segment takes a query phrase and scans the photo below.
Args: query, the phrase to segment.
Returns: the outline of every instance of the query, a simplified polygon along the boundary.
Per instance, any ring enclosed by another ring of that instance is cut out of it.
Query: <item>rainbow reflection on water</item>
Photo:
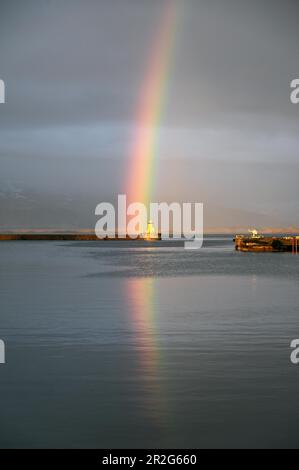
[[[148,417],[154,424],[159,426],[160,430],[169,422],[169,408],[167,399],[166,384],[167,375],[163,358],[163,349],[159,339],[159,328],[157,324],[158,302],[158,291],[155,278],[132,278],[126,281],[125,287],[130,317],[131,325],[134,335],[134,346],[136,350],[137,358],[139,365],[139,372],[140,380],[144,396],[144,408]]]

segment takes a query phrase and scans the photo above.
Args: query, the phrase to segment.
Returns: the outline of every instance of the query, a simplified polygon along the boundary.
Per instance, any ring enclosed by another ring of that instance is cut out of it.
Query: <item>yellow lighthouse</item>
[[[147,225],[146,239],[151,240],[149,239],[154,239],[158,238],[158,236],[155,229],[152,221],[150,220]]]

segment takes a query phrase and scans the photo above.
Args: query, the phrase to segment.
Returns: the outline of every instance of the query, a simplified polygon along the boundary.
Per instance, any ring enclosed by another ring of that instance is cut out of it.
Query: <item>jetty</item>
[[[289,252],[293,254],[298,254],[299,237],[298,235],[290,236],[265,236],[258,234],[256,230],[251,230],[251,236],[241,235],[236,235],[234,239],[235,244],[235,248],[237,251],[250,252]]]
[[[113,241],[137,240],[150,241],[161,240],[162,236],[160,232],[155,230],[153,222],[149,221],[147,225],[147,230],[143,233],[136,233],[135,236],[130,236],[129,234],[123,235],[117,233],[104,233],[100,232],[98,235],[94,232],[81,231],[77,232],[48,231],[49,232],[35,231],[30,231],[26,232],[20,231],[12,231],[5,233],[0,233],[0,241],[14,241],[18,240],[41,241],[47,240],[50,241],[106,241],[104,240]]]
[[[0,241],[56,241],[96,241],[100,242],[109,241],[128,241],[137,240],[150,241],[161,240],[161,235],[160,233],[155,236],[141,235],[137,235],[135,239],[128,236],[119,238],[117,234],[112,236],[111,237],[107,235],[102,238],[98,238],[95,233],[0,233]]]

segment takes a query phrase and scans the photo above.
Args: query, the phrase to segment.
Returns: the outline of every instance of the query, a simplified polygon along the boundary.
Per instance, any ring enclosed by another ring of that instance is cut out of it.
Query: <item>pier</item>
[[[154,236],[144,235],[137,235],[135,239],[128,236],[119,238],[117,234],[110,237],[107,235],[103,238],[98,238],[95,233],[4,233],[0,234],[0,241],[14,241],[18,240],[39,241],[100,241],[98,242],[109,240],[109,241],[142,240],[148,240],[150,241],[161,240],[161,235],[160,233]]]

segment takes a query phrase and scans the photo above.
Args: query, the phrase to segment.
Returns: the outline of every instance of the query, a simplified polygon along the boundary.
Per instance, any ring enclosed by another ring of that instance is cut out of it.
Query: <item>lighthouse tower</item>
[[[158,237],[154,226],[152,221],[150,220],[147,225],[146,239],[154,239]]]

